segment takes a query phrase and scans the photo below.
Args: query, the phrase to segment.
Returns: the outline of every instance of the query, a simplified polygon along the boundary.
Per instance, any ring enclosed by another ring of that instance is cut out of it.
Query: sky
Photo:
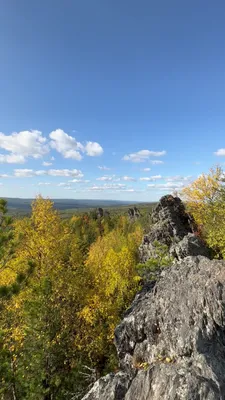
[[[51,198],[108,199],[144,201],[153,201],[165,194],[180,190],[214,165],[225,165],[225,2],[221,0],[214,2],[207,0],[122,0],[19,0],[2,0],[1,4],[0,27],[0,197],[34,197],[39,194]]]

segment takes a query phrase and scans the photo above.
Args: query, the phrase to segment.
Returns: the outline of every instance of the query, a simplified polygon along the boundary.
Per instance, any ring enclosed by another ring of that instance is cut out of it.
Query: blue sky
[[[33,197],[39,193],[54,198],[92,198],[153,201],[168,192],[180,189],[202,172],[207,172],[211,166],[225,163],[225,26],[224,21],[225,1],[193,0],[186,1],[116,0],[42,0],[38,1],[20,0],[7,0],[1,5],[0,26],[0,48],[1,52],[0,79],[0,196],[19,197]]]

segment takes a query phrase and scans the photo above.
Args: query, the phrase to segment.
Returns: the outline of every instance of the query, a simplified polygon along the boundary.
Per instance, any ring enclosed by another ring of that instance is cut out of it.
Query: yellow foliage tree
[[[73,270],[68,268],[69,264],[70,243],[71,239],[70,230],[61,220],[58,212],[54,209],[53,204],[50,200],[39,197],[33,202],[31,217],[16,221],[14,226],[15,240],[17,244],[13,258],[10,263],[8,271],[19,273],[27,270],[28,263],[32,262],[34,266],[33,272],[24,283],[24,289],[8,303],[1,321],[1,328],[4,333],[4,347],[9,352],[14,372],[19,381],[26,372],[26,378],[31,386],[29,390],[29,399],[45,398],[40,396],[47,390],[55,391],[55,379],[58,379],[57,368],[62,369],[65,358],[68,353],[68,348],[73,340],[71,332],[75,331],[70,301],[75,299],[74,292],[80,293],[80,287]],[[55,359],[55,372],[51,372],[51,365],[47,362],[48,358]],[[41,378],[34,371],[41,368],[40,373],[45,378]],[[27,351],[31,354],[28,358],[23,358]],[[69,307],[70,309],[70,326],[68,326]],[[37,386],[37,392],[32,388]]]
[[[223,170],[219,167],[210,169],[209,174],[202,174],[194,181],[190,185],[183,189],[183,194],[187,202],[189,209],[198,225],[202,225],[206,223],[209,211],[212,207],[219,196],[221,192],[221,181],[223,178]]]
[[[39,197],[32,203],[32,211],[31,218],[17,220],[15,224],[15,233],[19,239],[19,244],[16,256],[17,262],[21,261],[30,260],[34,261],[37,269],[37,274],[40,278],[41,274],[54,269],[58,263],[62,261],[62,257],[63,253],[62,248],[65,244],[66,234],[65,230],[61,222],[59,214],[53,207],[53,201]]]
[[[113,342],[114,329],[120,318],[122,313],[130,303],[139,286],[139,279],[135,269],[137,262],[137,250],[141,237],[141,229],[137,227],[136,231],[126,236],[118,229],[111,232],[105,236],[99,237],[95,243],[91,246],[89,254],[85,264],[88,281],[87,293],[85,305],[79,314],[81,320],[82,328],[77,338],[77,345],[88,353],[91,360],[96,362],[99,368],[102,360],[110,353],[109,348]]]
[[[225,257],[225,189],[223,184],[224,176],[222,169],[218,167],[210,170],[209,174],[203,174],[190,185],[182,191],[187,201],[188,208],[194,217],[196,222],[200,227],[201,232],[209,247],[213,249],[216,255]]]

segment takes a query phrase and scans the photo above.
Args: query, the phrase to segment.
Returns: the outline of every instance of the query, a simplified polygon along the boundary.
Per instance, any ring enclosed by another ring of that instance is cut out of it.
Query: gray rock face
[[[166,244],[175,258],[180,259],[190,255],[204,255],[209,256],[209,252],[202,240],[193,234],[196,228],[193,220],[190,215],[186,213],[184,205],[180,198],[168,195],[162,197],[152,214],[152,220],[153,224],[148,234],[144,236],[143,241],[139,249],[140,257],[140,261],[144,263],[150,258],[155,256],[154,242],[156,241],[162,244]],[[186,236],[187,238],[181,243],[181,242]]]
[[[225,261],[209,260],[210,252],[199,237],[194,234],[194,223],[186,212],[180,199],[172,196],[164,196],[160,201],[152,216],[153,225],[149,234],[144,237],[140,250],[141,261],[144,262],[155,255],[154,240],[167,245],[170,252],[177,260],[172,266],[162,270],[157,282],[148,282],[143,289],[135,298],[131,306],[127,311],[122,321],[115,331],[115,340],[121,371],[116,374],[110,374],[96,382],[91,391],[82,400],[225,400]]]
[[[170,247],[170,254],[179,260],[191,255],[194,256],[201,255],[210,258],[211,255],[209,249],[204,245],[203,241],[199,237],[194,234],[190,233],[188,233],[181,241],[175,244]]]
[[[122,371],[115,375],[111,374],[99,380],[84,399],[91,400],[225,400],[225,261],[212,260],[202,256],[194,257],[190,256],[164,270],[155,286],[151,283],[139,293],[115,333],[115,341]]]
[[[98,380],[90,391],[82,400],[90,400],[94,399],[103,400],[119,400],[124,399],[126,393],[130,385],[130,379],[128,375],[122,372],[115,374],[110,374]]]

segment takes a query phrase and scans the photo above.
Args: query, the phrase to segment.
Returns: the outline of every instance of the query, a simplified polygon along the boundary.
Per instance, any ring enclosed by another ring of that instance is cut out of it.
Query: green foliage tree
[[[144,281],[153,281],[157,278],[159,273],[161,272],[162,268],[167,267],[171,265],[174,259],[169,253],[169,250],[167,245],[160,244],[160,243],[156,241],[153,243],[154,249],[154,256],[150,257],[148,261],[145,263],[139,263],[136,268],[138,273],[140,276]]]

